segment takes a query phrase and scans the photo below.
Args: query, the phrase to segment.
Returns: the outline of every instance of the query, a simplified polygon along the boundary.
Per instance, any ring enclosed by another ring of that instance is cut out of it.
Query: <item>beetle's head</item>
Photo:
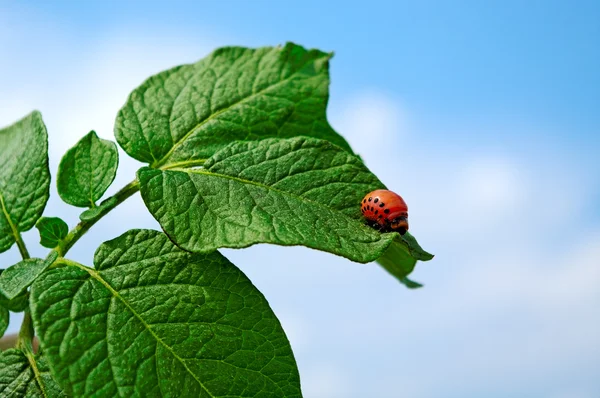
[[[390,225],[391,229],[398,232],[402,235],[404,235],[409,228],[408,219],[407,221],[408,215],[404,214],[399,217],[393,220]]]

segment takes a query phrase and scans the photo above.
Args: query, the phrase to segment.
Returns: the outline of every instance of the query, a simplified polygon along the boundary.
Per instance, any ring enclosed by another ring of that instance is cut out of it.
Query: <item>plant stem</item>
[[[33,346],[34,331],[32,317],[28,308],[24,313],[24,317],[15,347],[23,351],[30,365],[37,383],[42,393],[42,397],[48,397],[46,389],[36,362],[34,349]]]
[[[58,252],[59,258],[54,262],[69,264],[70,260],[62,258],[77,241],[98,221],[104,216],[139,190],[139,183],[136,179],[125,186],[115,194],[104,201],[100,205],[101,210],[97,215],[90,219],[82,222],[75,226],[53,251]],[[32,318],[28,308],[24,313],[24,318],[17,339],[16,347],[24,351],[29,357],[33,358],[33,346],[34,330]],[[19,233],[15,234],[16,241],[22,256],[25,259],[30,258],[29,254]]]
[[[23,240],[22,239],[20,232],[15,224],[13,223],[4,203],[4,198],[0,194],[0,209],[4,214],[7,221],[11,229],[19,250],[21,255],[23,259],[29,259],[30,257],[29,253]]]
[[[55,249],[62,258],[78,240],[98,221],[105,215],[139,190],[139,183],[136,179],[125,186],[113,196],[105,200],[98,207],[102,209],[99,214],[89,220],[82,221],[68,233],[68,234]]]
[[[16,243],[23,259],[29,259],[30,257],[29,253],[23,240],[20,233],[17,233],[15,236]]]
[[[19,333],[16,345],[16,347],[24,351],[33,353],[33,348],[32,344],[34,335],[34,331],[32,319],[29,309],[24,312],[24,317]]]

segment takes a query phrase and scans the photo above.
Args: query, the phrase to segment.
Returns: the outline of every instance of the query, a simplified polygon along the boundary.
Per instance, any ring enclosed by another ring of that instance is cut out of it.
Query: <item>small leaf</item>
[[[217,252],[206,254],[193,254],[177,249],[163,233],[146,230],[133,230],[100,246],[95,255],[95,269],[77,265],[54,268],[42,274],[33,285],[31,291],[31,306],[35,329],[39,334],[43,350],[58,380],[69,396],[124,396],[219,397],[257,396],[300,397],[300,387],[296,364],[288,341],[280,324],[265,299],[240,270]]]
[[[381,256],[398,233],[383,234],[365,225],[361,218],[360,201],[367,192],[383,186],[358,158],[327,141],[303,137],[232,143],[207,160],[203,168],[173,171],[166,171],[144,168],[138,172],[142,197],[147,207],[173,241],[184,249],[194,252],[208,252],[220,247],[241,248],[257,243],[270,243],[282,245],[301,245],[343,256],[358,262],[371,262]]]
[[[39,355],[28,357],[25,353],[17,349],[10,349],[0,353],[0,396],[19,398],[23,397],[32,398],[50,398],[67,397],[52,378],[47,364],[43,355]],[[33,361],[35,368],[31,365]]]
[[[423,285],[406,277],[400,279],[400,282],[404,284],[407,288],[412,289],[420,288],[424,286]]]
[[[377,261],[380,265],[407,287],[412,289],[422,287],[420,283],[411,280],[406,277],[414,270],[417,260],[428,261],[434,256],[426,252],[419,246],[416,240],[410,233],[407,232],[403,235],[397,235],[393,242],[386,251]]]
[[[43,217],[36,223],[36,227],[39,231],[40,235],[40,244],[47,248],[53,248],[57,246],[61,240],[67,236],[68,232],[68,225],[61,219],[57,217]]]
[[[40,113],[36,111],[10,126],[0,130],[0,252],[6,251],[13,245],[18,234],[32,228],[41,216],[49,196],[50,174],[48,164],[48,155],[47,132]]]
[[[398,238],[396,238],[386,251],[377,261],[381,266],[400,281],[412,272],[417,262],[415,258],[411,256],[405,244]]]
[[[0,307],[3,307],[12,312],[23,312],[28,306],[28,300],[29,298],[27,292],[23,292],[23,293],[14,298],[10,300],[0,293]],[[0,276],[6,270],[0,269]]]
[[[12,312],[23,312],[28,306],[28,302],[29,296],[28,298],[27,292],[23,292],[23,293],[19,295],[11,300],[7,299],[4,295],[0,293],[0,306],[5,308]]]
[[[119,112],[115,127],[115,136],[120,146],[131,156],[156,168],[169,168],[183,164],[200,164],[224,146],[236,140],[256,140],[273,137],[309,136],[328,140],[350,151],[346,141],[332,129],[326,119],[329,79],[328,62],[332,55],[316,50],[308,50],[289,42],[283,47],[266,47],[255,49],[236,47],[220,48],[198,63],[179,66],[151,77],[131,93],[125,105]]]
[[[33,282],[57,257],[57,253],[53,251],[53,255],[45,260],[37,258],[26,259],[4,270],[0,276],[0,291],[7,299],[12,300],[25,291]]]
[[[2,306],[0,306],[0,339],[4,334],[9,325],[10,317],[10,315],[8,309],[7,309]]]
[[[398,237],[408,249],[411,256],[418,260],[424,261],[428,261],[434,258],[434,255],[429,253],[422,249],[414,237],[408,232]]]
[[[108,198],[99,205],[95,207],[86,210],[81,213],[79,217],[81,221],[91,221],[96,219],[101,216],[106,209],[111,208],[115,205],[117,201],[116,197],[113,196]]]
[[[58,169],[57,184],[58,193],[66,203],[79,207],[94,207],[97,200],[101,198],[115,178],[118,162],[118,154],[116,146],[112,141],[99,139],[95,132],[91,131],[63,156]]]

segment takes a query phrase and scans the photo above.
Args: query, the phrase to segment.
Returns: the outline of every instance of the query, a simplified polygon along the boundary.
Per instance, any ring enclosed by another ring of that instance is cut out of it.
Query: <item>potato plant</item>
[[[36,111],[0,131],[0,253],[16,245],[23,259],[0,273],[0,335],[8,328],[9,311],[25,313],[15,348],[0,353],[0,396],[21,397],[95,396],[100,397],[301,397],[300,377],[288,339],[264,296],[236,266],[219,253],[218,248],[242,248],[259,243],[306,246],[362,263],[378,262],[402,283],[412,288],[421,286],[407,278],[418,260],[432,259],[409,233],[381,232],[365,224],[359,205],[365,193],[385,187],[326,120],[330,54],[289,43],[284,46],[253,49],[238,47],[220,48],[197,63],[179,66],[150,77],[131,93],[115,119],[115,141],[128,155],[146,164],[116,195],[103,198],[118,169],[117,145],[90,132],[63,156],[56,177],[57,191],[64,202],[82,209],[79,223],[71,228],[59,217],[42,217],[49,195],[48,134],[40,113]],[[69,260],[68,252],[95,223],[137,192],[163,231],[133,229],[97,247],[92,265]],[[20,234],[37,226],[41,245],[50,249],[46,258],[31,258]],[[39,349],[34,349],[34,338],[39,339]]]

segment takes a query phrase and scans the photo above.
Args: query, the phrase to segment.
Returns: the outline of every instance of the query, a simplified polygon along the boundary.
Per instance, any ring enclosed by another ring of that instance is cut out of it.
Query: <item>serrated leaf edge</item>
[[[302,70],[308,63],[316,61],[316,57],[315,59],[310,59],[300,66],[296,72],[272,85],[266,87],[261,90],[256,92],[249,96],[245,97],[238,101],[212,114],[208,117],[197,124],[192,128],[180,139],[176,142],[174,142],[172,148],[160,159],[149,165],[152,168],[162,169],[170,167],[168,165],[163,167],[169,158],[181,144],[185,142],[195,131],[218,116],[234,107],[244,103],[267,91],[277,87],[282,84],[287,82],[298,75],[298,71]],[[188,80],[179,93],[183,92],[194,76],[191,76]],[[332,55],[324,53],[322,58],[330,59]],[[194,66],[197,64],[188,64],[188,66]],[[177,96],[174,101],[175,103],[177,100]]]

